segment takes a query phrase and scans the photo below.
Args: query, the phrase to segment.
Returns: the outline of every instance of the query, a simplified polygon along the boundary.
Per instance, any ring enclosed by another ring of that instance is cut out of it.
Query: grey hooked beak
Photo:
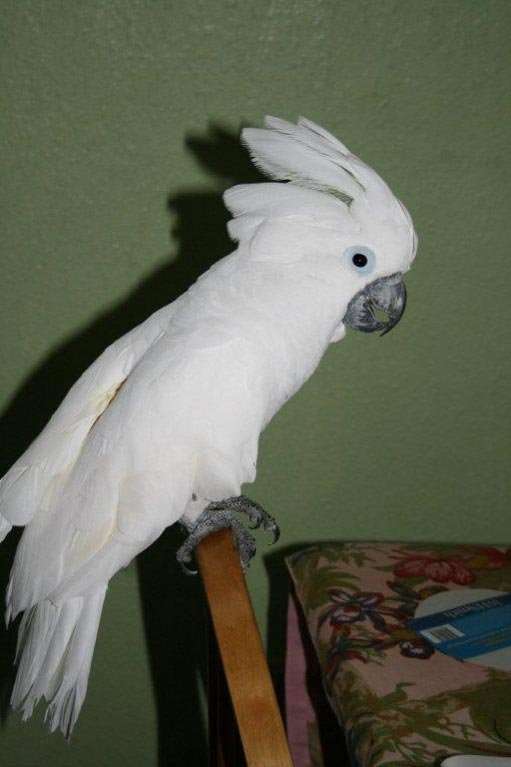
[[[378,279],[368,285],[356,294],[349,304],[343,322],[350,327],[365,332],[382,331],[382,335],[390,331],[399,321],[403,315],[406,304],[407,295],[402,273],[396,274]],[[384,314],[386,318],[381,319],[376,316],[375,309]]]

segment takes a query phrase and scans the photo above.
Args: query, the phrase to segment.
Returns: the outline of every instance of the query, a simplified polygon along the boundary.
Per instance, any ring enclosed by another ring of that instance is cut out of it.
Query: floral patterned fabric
[[[457,754],[511,755],[511,673],[466,661],[459,661],[440,652],[405,627],[421,601],[441,591],[457,589],[485,588],[511,592],[511,549],[465,545],[460,546],[378,543],[344,543],[313,546],[288,558],[287,563],[321,670],[324,687],[333,709],[344,730],[352,763],[358,767],[400,767],[440,765],[444,758]],[[321,765],[316,740],[313,736],[307,762],[301,756],[300,767]],[[314,721],[307,723],[309,735],[314,731]]]

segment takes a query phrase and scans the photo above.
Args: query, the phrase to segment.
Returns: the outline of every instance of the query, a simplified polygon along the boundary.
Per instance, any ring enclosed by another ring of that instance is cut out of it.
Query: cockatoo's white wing
[[[175,387],[161,385],[160,381],[169,370],[179,369],[179,349],[163,331],[140,358],[109,403],[88,427],[72,463],[68,463],[60,475],[52,478],[39,511],[26,527],[17,549],[7,596],[7,605],[14,616],[47,598],[57,602],[104,585],[117,570],[124,566],[162,530],[172,516],[172,508],[177,504],[181,513],[184,505],[180,490],[185,474],[174,454],[179,450],[170,444],[163,450],[162,441],[169,438],[172,421],[172,398]],[[171,467],[179,479],[174,480],[169,476]]]
[[[67,736],[73,727],[85,696],[95,640],[108,580],[114,572],[126,565],[161,532],[163,525],[150,524],[158,510],[153,507],[143,532],[129,521],[130,510],[138,499],[130,499],[130,493],[143,493],[146,505],[161,498],[161,478],[149,472],[136,485],[119,475],[119,468],[112,459],[118,434],[112,431],[110,445],[98,428],[102,416],[116,404],[116,394],[149,350],[154,348],[167,331],[178,301],[152,314],[149,319],[109,347],[77,381],[42,433],[2,480],[0,504],[4,535],[14,525],[27,525],[18,547],[7,592],[7,619],[25,609],[19,631],[17,657],[19,665],[12,697],[12,706],[23,705],[23,718],[28,718],[38,700],[44,696],[51,704],[48,710],[51,730],[60,727]],[[122,485],[127,519],[119,526],[117,502]],[[79,511],[90,508],[93,518],[88,520]],[[95,469],[94,479],[86,474],[88,467]]]
[[[175,303],[159,310],[141,324],[109,346],[93,364],[88,368],[71,389],[42,432],[0,481],[0,542],[14,525],[25,526],[39,510],[44,510],[51,502],[52,494],[69,474],[75,463],[85,439],[94,423],[111,401],[135,365],[168,326],[175,309]]]

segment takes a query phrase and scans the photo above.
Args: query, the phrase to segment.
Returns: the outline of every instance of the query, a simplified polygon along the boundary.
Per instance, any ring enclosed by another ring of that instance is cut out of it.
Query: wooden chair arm
[[[231,530],[220,530],[197,545],[196,553],[228,687],[248,767],[293,767],[288,745],[253,608],[241,568]]]

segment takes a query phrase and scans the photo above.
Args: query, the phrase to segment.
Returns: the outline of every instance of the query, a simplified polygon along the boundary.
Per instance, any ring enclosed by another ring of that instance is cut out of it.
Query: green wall
[[[270,556],[263,543],[248,578],[275,669],[280,670],[284,587],[282,553],[291,546],[320,539],[351,538],[504,542],[509,539],[509,288],[511,269],[509,110],[511,3],[500,1],[364,0],[153,1],[58,1],[1,0],[1,190],[2,224],[0,302],[2,333],[0,374],[2,471],[36,434],[73,380],[107,343],[182,291],[210,263],[230,251],[219,193],[228,185],[255,177],[236,141],[241,124],[259,124],[265,112],[293,120],[301,113],[326,126],[379,171],[411,210],[420,237],[419,255],[408,278],[409,306],[400,327],[384,338],[350,334],[342,344],[331,347],[315,376],[273,421],[261,441],[258,483],[248,491],[279,518],[284,535]],[[179,574],[173,557],[180,538],[172,532],[111,583],[86,703],[71,746],[58,735],[48,736],[38,713],[28,725],[9,715],[0,734],[1,765],[168,765],[204,763],[204,730],[198,695],[204,660],[204,614],[199,583]],[[13,632],[2,638],[2,674],[10,666]],[[13,544],[2,548],[1,565],[4,577]]]

